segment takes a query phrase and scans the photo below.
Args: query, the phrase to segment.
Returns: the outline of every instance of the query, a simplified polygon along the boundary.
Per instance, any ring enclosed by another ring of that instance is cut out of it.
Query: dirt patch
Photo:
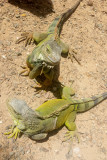
[[[6,106],[6,99],[9,97],[15,97],[23,99],[28,103],[28,105],[34,109],[40,105],[46,100],[54,98],[54,95],[50,92],[44,93],[44,91],[38,94],[36,94],[34,89],[30,87],[36,83],[27,77],[18,76],[21,69],[21,65],[25,64],[26,58],[32,51],[35,45],[24,47],[24,42],[17,44],[14,43],[23,31],[32,31],[34,30],[44,32],[47,30],[49,25],[55,17],[68,9],[75,1],[67,0],[51,0],[51,9],[44,8],[42,11],[40,6],[35,8],[32,1],[27,2],[21,1],[19,6],[18,2],[13,3],[1,0],[0,3],[0,58],[0,82],[1,86],[0,101],[0,152],[1,160],[13,159],[20,160],[44,160],[42,159],[53,160],[67,159],[76,160],[107,160],[107,111],[106,107],[107,103],[106,100],[93,109],[85,113],[77,115],[76,123],[80,134],[80,141],[79,145],[75,140],[71,146],[68,142],[62,143],[63,137],[67,129],[64,127],[52,136],[50,136],[48,140],[42,143],[37,143],[24,136],[16,141],[13,139],[9,139],[3,134],[6,130],[7,127],[13,123]],[[69,86],[73,82],[72,86],[76,92],[76,98],[90,97],[90,96],[102,93],[107,90],[107,5],[106,0],[92,0],[90,4],[89,0],[83,0],[76,11],[64,25],[61,36],[62,40],[78,52],[78,57],[81,63],[81,67],[74,59],[73,64],[70,59],[64,58],[61,59],[59,80],[65,85]],[[43,14],[41,14],[43,10]]]

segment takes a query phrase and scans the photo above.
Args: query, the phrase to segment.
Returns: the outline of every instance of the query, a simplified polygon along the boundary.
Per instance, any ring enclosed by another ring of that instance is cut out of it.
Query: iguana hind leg
[[[75,95],[75,91],[70,87],[64,86],[65,87],[62,86],[60,90],[60,94],[62,99],[72,100],[71,97]]]
[[[42,133],[35,135],[29,137],[33,140],[42,140],[46,138],[47,137],[47,133]]]
[[[65,140],[63,141],[69,140],[69,139],[73,140],[73,137],[77,137],[79,143],[79,137],[77,131],[75,121],[74,123],[76,116],[76,111],[72,111],[74,112],[71,112],[66,121],[65,124],[69,131],[68,130],[65,136]]]

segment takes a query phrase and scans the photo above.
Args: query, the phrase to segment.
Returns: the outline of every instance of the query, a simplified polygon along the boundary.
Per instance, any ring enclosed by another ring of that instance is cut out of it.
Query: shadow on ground
[[[32,140],[37,142],[38,143],[43,143],[48,141],[50,137],[54,136],[55,135],[62,129],[64,125],[62,126],[58,129],[52,131],[48,133],[47,137],[45,139],[41,140],[34,140],[30,138]]]
[[[42,0],[9,0],[7,1],[13,5],[17,6],[22,9],[26,10],[34,14],[34,15],[41,16],[45,17],[47,14],[54,12],[53,7],[52,1],[50,0],[44,0],[46,1]]]

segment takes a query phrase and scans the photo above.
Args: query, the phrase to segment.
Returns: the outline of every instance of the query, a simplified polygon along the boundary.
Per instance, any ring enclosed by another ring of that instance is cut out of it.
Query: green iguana
[[[32,79],[36,78],[41,75],[43,75],[40,77],[44,77],[45,81],[44,79],[43,82],[40,83],[43,85],[50,85],[53,79],[54,74],[54,70],[53,68],[60,63],[61,55],[61,53],[67,54],[69,51],[69,47],[60,40],[60,34],[64,23],[76,9],[79,5],[81,1],[82,0],[78,0],[74,6],[66,12],[59,16],[55,18],[51,25],[49,27],[47,33],[40,33],[36,32],[32,33],[23,33],[21,38],[20,38],[15,42],[17,43],[22,42],[20,41],[26,40],[25,46],[28,44],[30,44],[32,40],[36,42],[38,44],[33,51],[28,57],[26,63],[27,63],[27,67],[22,67],[24,70],[20,73],[24,75],[29,75],[29,78]],[[24,73],[25,72],[27,73]]]
[[[35,111],[30,108],[29,107],[26,103],[25,101],[14,98],[7,101],[7,103],[8,109],[14,121],[14,125],[15,124],[11,131],[5,134],[10,134],[10,136],[8,138],[15,136],[15,139],[22,133],[26,135],[33,140],[41,140],[46,138],[49,132],[59,128],[63,125],[65,124],[65,125],[68,129],[69,130],[67,135],[69,139],[70,138],[74,138],[72,137],[77,134],[76,130],[75,120],[77,112],[84,112],[90,109],[102,101],[107,98],[107,92],[99,96],[94,96],[90,98],[87,99],[75,100],[71,98],[71,89],[67,87],[63,87],[61,95],[62,95],[62,99],[56,99],[50,100],[44,103],[35,110]]]

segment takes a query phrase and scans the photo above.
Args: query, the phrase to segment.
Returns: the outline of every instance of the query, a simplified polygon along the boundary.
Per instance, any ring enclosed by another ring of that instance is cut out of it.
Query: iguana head
[[[48,43],[47,43],[42,47],[42,51],[43,53],[42,54],[44,58],[44,60],[46,63],[52,65],[50,66],[54,66],[58,64],[59,64],[59,63],[61,59],[61,55],[62,49],[61,48],[57,43],[57,42],[52,39],[53,40],[49,40]]]
[[[14,98],[12,99],[8,99],[7,102],[7,106],[9,111],[12,116],[13,117],[17,119],[23,119],[20,117],[24,116],[29,109],[29,108],[26,103],[25,101]]]
[[[7,100],[7,106],[10,113],[13,119],[16,126],[16,127],[29,136],[35,133],[35,134],[39,132],[40,128],[41,118],[38,112],[33,110],[30,108],[29,107],[25,101],[17,99],[18,98],[14,98]]]

